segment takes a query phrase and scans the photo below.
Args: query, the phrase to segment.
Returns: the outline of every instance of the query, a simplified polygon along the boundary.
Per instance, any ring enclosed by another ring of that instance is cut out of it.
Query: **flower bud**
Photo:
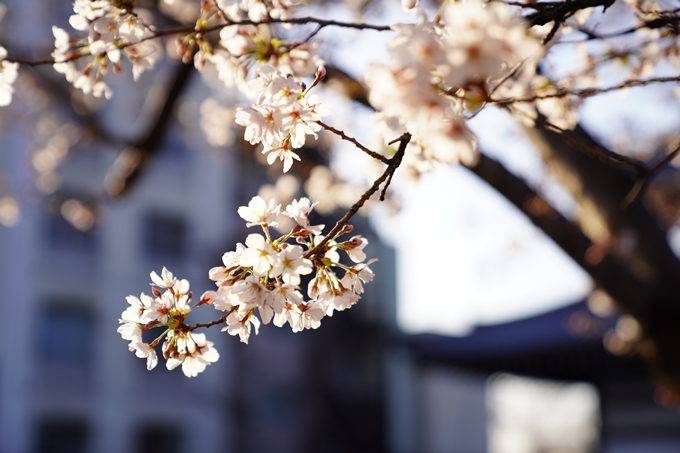
[[[345,234],[350,233],[353,231],[354,227],[351,225],[348,224],[344,226],[343,227],[338,233],[336,237]]]
[[[198,305],[209,305],[213,303],[217,296],[217,293],[214,291],[208,291],[203,293],[199,302]]]
[[[363,242],[360,236],[355,236],[357,237],[353,237],[350,241],[347,241],[348,246],[352,248],[348,248],[348,249],[352,249],[361,246]]]
[[[319,66],[315,74],[316,82],[324,80],[327,74],[327,71],[325,67],[323,66]]]

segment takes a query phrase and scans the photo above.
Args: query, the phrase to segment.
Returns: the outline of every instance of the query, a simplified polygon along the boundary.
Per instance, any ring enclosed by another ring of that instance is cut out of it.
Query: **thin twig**
[[[386,192],[392,180],[393,174],[392,172],[388,177],[382,190],[381,191],[379,198],[381,202],[385,200]]]
[[[521,62],[517,63],[506,75],[502,77],[490,91],[488,95],[489,96],[496,92],[499,87],[512,77],[514,77],[514,76],[524,63],[522,60]]]
[[[533,7],[538,12],[527,15],[526,18],[532,26],[539,25],[544,25],[552,21],[558,22],[562,22],[568,17],[581,10],[591,7],[603,6],[605,10],[613,4],[615,0],[570,0],[562,2],[540,3],[541,7]]]
[[[392,160],[386,157],[367,148],[355,139],[345,134],[344,132],[334,128],[320,121],[315,122],[326,130],[335,134],[342,138],[342,139],[350,142],[356,146],[359,149],[371,157],[384,163],[389,165]]]
[[[654,175],[677,156],[680,151],[680,140],[676,140],[675,145],[671,151],[666,154],[663,158],[648,168],[643,169],[637,179],[634,185],[621,203],[621,208],[625,210],[629,208],[644,192],[650,183]]]
[[[541,45],[545,45],[546,44],[554,37],[562,23],[562,21],[560,20],[556,20],[553,25],[553,26],[547,36],[541,40]]]
[[[384,172],[350,209],[335,225],[322,241],[310,250],[304,254],[305,258],[310,258],[320,253],[328,242],[333,239],[338,232],[345,226],[354,214],[356,214],[370,197],[377,192],[383,182],[390,181],[393,174],[400,165],[406,148],[411,138],[411,134],[405,133],[400,137],[389,144],[399,141],[400,143],[397,153],[390,159],[387,167]]]
[[[490,98],[493,93],[508,80],[515,75],[524,63],[525,62],[521,61],[514,66],[508,73],[501,78],[495,86],[491,89],[487,95],[486,94],[487,99]],[[476,112],[475,112],[466,119],[471,119],[478,115],[484,108],[487,104],[488,100],[485,100]],[[452,88],[444,93],[451,95],[452,92],[454,97],[459,97],[455,94],[458,89],[456,88]]]
[[[641,79],[631,79],[609,87],[601,88],[588,88],[576,90],[557,89],[554,93],[536,94],[531,96],[520,98],[487,99],[488,103],[499,105],[507,105],[517,103],[528,103],[543,99],[560,98],[570,96],[575,96],[581,98],[591,97],[596,95],[626,88],[644,86],[656,83],[663,83],[680,82],[680,76],[672,77],[661,77],[639,80]]]
[[[194,325],[188,326],[186,330],[191,331],[195,330],[199,328],[207,328],[211,327],[215,325],[221,324],[226,322],[228,316],[234,311],[236,307],[234,307],[225,314],[219,318],[215,320],[205,323],[198,323]]]
[[[652,173],[657,171],[673,160],[680,151],[680,140],[677,140],[673,148],[665,157],[655,164],[648,170]]]
[[[213,3],[219,13],[219,16],[226,20],[228,17],[225,11],[222,9],[217,0],[213,0]]]
[[[639,24],[635,26],[615,32],[612,32],[607,34],[599,35],[592,31],[586,29],[580,28],[577,30],[589,36],[589,40],[596,39],[607,39],[621,36],[633,33],[643,28],[654,29],[659,29],[668,26],[672,28],[671,26],[676,26],[680,19],[674,12],[670,11],[665,13],[675,14],[671,16],[662,16],[649,20],[644,20]]]
[[[547,120],[544,116],[540,115],[536,120],[536,126],[550,129],[561,134],[561,138],[569,145],[577,149],[589,157],[595,158],[616,168],[622,168],[634,171],[638,174],[645,170],[644,164],[638,160],[613,152],[603,147],[599,147],[590,146],[572,135],[570,131],[563,129]]]
[[[363,30],[388,31],[392,29],[387,25],[375,25],[371,24],[328,20],[311,17],[300,17],[302,18],[276,19],[269,18],[264,21],[254,21],[246,19],[238,21],[228,20],[223,23],[196,30],[194,26],[187,26],[164,30],[160,30],[154,31],[152,35],[142,39],[134,43],[126,43],[119,46],[120,49],[132,46],[151,39],[178,34],[208,33],[220,30],[228,26],[253,25],[265,25],[278,23],[298,25],[303,24],[317,24],[319,29],[330,26]],[[11,62],[16,62],[22,65],[31,66],[54,64],[55,59],[47,59],[32,61],[14,58],[6,58],[5,60]],[[66,61],[72,61],[85,55],[78,55],[76,58],[65,60]]]
[[[296,48],[307,43],[308,42],[315,36],[319,33],[323,27],[317,25],[316,29],[303,40],[302,41],[293,43],[289,48],[291,50]]]

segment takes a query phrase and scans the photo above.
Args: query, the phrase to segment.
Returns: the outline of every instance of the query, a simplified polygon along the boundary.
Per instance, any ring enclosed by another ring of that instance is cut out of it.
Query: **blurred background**
[[[488,109],[472,122],[483,152],[529,182],[515,206],[488,185],[502,177],[456,168],[424,176],[416,188],[396,189],[388,204],[350,222],[370,241],[366,251],[376,275],[358,306],[323,320],[321,329],[295,334],[268,324],[246,345],[215,328],[207,332],[222,357],[194,380],[161,365],[149,373],[115,332],[127,295],[148,292],[149,272],[169,268],[176,276],[189,279],[196,294],[214,287],[206,272],[249,233],[236,210],[257,194],[285,203],[304,195],[321,202],[315,222],[331,225],[355,199],[365,163],[350,149],[323,135],[305,150],[289,175],[266,165],[258,151],[240,139],[243,132],[232,123],[237,95],[222,86],[208,67],[203,75],[178,62],[170,39],[156,68],[133,83],[128,71],[109,79],[116,94],[106,102],[73,89],[49,67],[21,68],[13,105],[0,110],[0,302],[4,319],[0,333],[0,451],[4,453],[382,452],[397,453],[663,453],[680,451],[680,419],[674,387],[663,379],[668,370],[654,361],[660,349],[678,353],[676,336],[663,343],[646,341],[654,325],[629,314],[581,268],[602,263],[604,250],[588,241],[582,261],[561,242],[559,247],[535,225],[541,217],[576,222],[582,201],[548,171],[539,146],[502,112]],[[73,6],[67,1],[3,1],[0,42],[14,55],[41,60],[53,50],[52,24],[66,28]],[[353,33],[322,35],[332,79],[346,85],[373,59],[384,59],[383,44],[391,36],[363,38]],[[340,98],[330,84],[322,90],[334,112],[329,122],[369,141],[368,110]],[[635,147],[601,117],[626,114],[622,104],[609,98],[583,107],[584,126],[600,132],[604,144]],[[367,22],[384,23],[407,18],[390,5],[356,1],[349,10],[336,4],[317,4],[313,13],[351,21],[360,10]],[[191,21],[193,2],[176,0],[172,3],[138,2],[160,29]],[[677,101],[660,90],[646,101],[669,101],[655,135],[662,136],[679,123]],[[630,243],[642,234],[623,225],[617,232]],[[611,275],[612,285],[626,288],[626,272]],[[673,328],[679,322],[675,312],[659,310]],[[647,108],[642,100],[633,98],[629,112]],[[209,321],[213,313],[207,310],[192,321]],[[669,170],[668,187],[678,186]]]

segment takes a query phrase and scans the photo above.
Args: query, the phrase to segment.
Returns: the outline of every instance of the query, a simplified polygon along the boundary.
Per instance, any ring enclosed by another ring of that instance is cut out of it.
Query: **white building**
[[[14,188],[30,194],[20,200],[21,220],[12,228],[0,227],[0,305],[7,321],[0,335],[0,451],[10,453],[39,452],[153,452],[226,451],[229,439],[230,347],[236,340],[216,330],[207,334],[215,341],[222,358],[199,377],[189,380],[178,370],[169,373],[162,365],[148,373],[143,360],[134,357],[116,331],[119,315],[126,306],[125,295],[149,292],[148,273],[165,265],[177,275],[191,280],[197,293],[211,288],[206,273],[232,229],[237,206],[233,196],[239,181],[229,156],[219,165],[207,155],[178,151],[175,156],[160,156],[135,189],[134,196],[104,205],[98,214],[99,222],[85,232],[77,230],[61,216],[50,212],[51,205],[64,212],[64,199],[91,199],[112,160],[112,154],[81,151],[61,169],[63,184],[56,197],[37,197],[30,172],[25,170],[29,140],[19,135],[1,135],[1,170],[14,176]]]

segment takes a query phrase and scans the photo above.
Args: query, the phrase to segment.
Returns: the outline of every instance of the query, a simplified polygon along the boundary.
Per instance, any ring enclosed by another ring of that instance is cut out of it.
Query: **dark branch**
[[[390,165],[390,159],[371,150],[367,148],[355,139],[345,134],[344,132],[327,125],[321,121],[317,121],[317,123],[326,130],[335,134],[342,138],[342,139],[350,142],[353,144],[359,149],[371,157],[384,163]]]
[[[191,331],[195,330],[199,328],[207,328],[211,327],[215,325],[221,324],[226,322],[227,318],[236,308],[232,308],[232,309],[218,319],[205,323],[198,323],[194,325],[188,326],[186,330]]]
[[[406,148],[411,138],[410,133],[406,133],[389,144],[399,141],[400,145],[396,154],[390,159],[387,167],[384,172],[350,209],[335,225],[322,241],[303,255],[308,259],[322,252],[325,245],[337,235],[340,231],[349,221],[353,215],[357,213],[370,197],[378,191],[383,182],[387,181],[388,185],[393,174],[400,165]]]
[[[529,14],[526,18],[533,25],[544,25],[552,21],[558,22],[562,22],[577,11],[588,8],[593,7],[603,6],[605,10],[613,4],[615,0],[569,0],[562,2],[557,2],[535,3],[527,6],[538,10],[534,13]],[[535,5],[542,5],[536,8]]]
[[[279,19],[270,18],[265,21],[253,21],[248,19],[237,21],[227,20],[222,23],[197,30],[194,26],[186,26],[154,31],[153,34],[134,43],[125,43],[118,46],[121,49],[135,45],[141,42],[167,36],[192,34],[199,33],[203,34],[221,30],[226,27],[236,25],[262,25],[279,23],[284,24],[302,25],[307,24],[318,24],[318,29],[312,36],[316,34],[322,28],[333,26],[343,28],[348,28],[362,30],[387,31],[391,30],[390,26],[386,25],[377,25],[355,22],[348,22],[322,19],[311,17],[300,17],[302,18]],[[51,58],[31,61],[17,58],[8,58],[5,60],[28,66],[49,65],[54,64],[55,60]],[[89,51],[85,51],[81,54],[79,54],[60,62],[74,61],[84,56],[90,55]]]
[[[680,82],[680,76],[674,76],[672,77],[659,77],[647,79],[631,79],[612,86],[600,88],[588,88],[576,90],[569,90],[561,88],[556,88],[553,92],[517,98],[487,99],[486,102],[498,105],[508,105],[516,103],[528,103],[543,99],[560,98],[570,96],[585,98],[626,88],[639,87],[659,83],[667,83]]]
[[[135,143],[121,152],[107,172],[105,183],[106,190],[111,196],[116,197],[123,196],[138,179],[149,160],[157,151],[169,123],[172,118],[172,114],[175,103],[186,87],[194,70],[193,65],[179,64],[176,70],[175,77],[162,107],[156,116],[156,120],[143,137]]]
[[[650,167],[644,169],[638,177],[635,184],[624,200],[621,202],[622,209],[626,209],[642,195],[657,172],[673,160],[680,151],[680,142],[676,141],[676,146],[661,159]]]
[[[623,265],[606,253],[594,260],[592,251],[598,247],[581,231],[580,227],[571,222],[556,211],[521,179],[513,174],[499,163],[483,154],[480,154],[478,164],[467,168],[495,189],[514,205],[559,246],[601,286],[614,297],[624,303],[626,308],[637,316],[648,316],[649,289]]]

